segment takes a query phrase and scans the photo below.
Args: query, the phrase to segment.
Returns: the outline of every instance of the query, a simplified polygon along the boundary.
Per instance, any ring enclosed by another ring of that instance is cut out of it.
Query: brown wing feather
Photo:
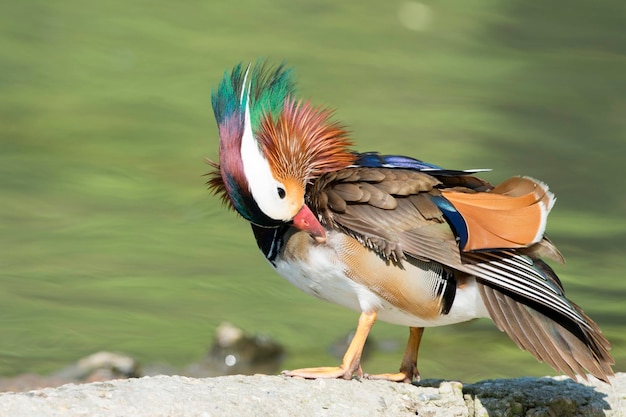
[[[411,171],[369,168],[349,168],[338,173],[328,174],[319,179],[307,195],[310,204],[322,217],[322,222],[329,226],[338,228],[358,239],[361,243],[396,261],[404,259],[404,252],[412,253],[411,248],[403,246],[404,235],[415,229],[417,234],[428,237],[430,222],[434,222],[442,227],[436,234],[444,233],[446,239],[451,239],[454,246],[454,235],[447,225],[440,210],[431,202],[423,199],[419,194],[432,191],[440,182],[435,178],[427,174]],[[429,251],[421,254],[416,254],[418,258],[429,259]],[[432,236],[432,240],[438,240],[436,236]],[[393,195],[387,190],[394,190]],[[419,230],[424,227],[428,229]]]
[[[535,184],[541,184],[529,179],[512,179],[494,188],[485,181],[469,176],[436,178],[425,173],[398,169],[374,168],[349,168],[324,175],[311,186],[307,193],[307,203],[318,213],[326,226],[339,228],[356,237],[367,246],[386,254],[395,253],[400,260],[407,254],[417,258],[433,260],[462,270],[466,257],[462,257],[454,234],[446,222],[442,212],[428,196],[444,194],[453,189],[459,194],[473,195],[490,194],[479,190],[496,190],[513,198],[526,195],[528,189],[535,189]],[[563,262],[563,258],[559,251],[547,238],[543,237],[538,242],[523,248],[518,248],[519,252],[534,257],[544,257]],[[521,187],[511,187],[513,183],[521,184]],[[460,187],[461,183],[473,188]]]
[[[375,168],[350,168],[324,175],[310,187],[306,197],[308,204],[317,212],[324,226],[342,230],[383,257],[401,265],[407,257],[436,262],[477,277],[481,285],[481,295],[496,325],[503,330],[523,349],[529,350],[534,356],[568,375],[583,374],[585,369],[602,380],[609,380],[613,360],[608,352],[610,345],[595,323],[565,297],[561,283],[548,266],[537,259],[541,255],[560,261],[563,259],[555,246],[540,233],[537,241],[521,248],[507,250],[495,249],[489,252],[465,252],[460,250],[455,236],[440,210],[429,197],[443,194],[448,198],[452,192],[466,195],[487,194],[491,197],[498,194],[494,201],[512,200],[511,206],[523,211],[527,206],[542,205],[549,209],[553,200],[546,187],[537,187],[535,180],[511,180],[495,188],[480,179],[448,177],[436,178],[425,173],[395,169]],[[484,200],[476,206],[490,206]]]

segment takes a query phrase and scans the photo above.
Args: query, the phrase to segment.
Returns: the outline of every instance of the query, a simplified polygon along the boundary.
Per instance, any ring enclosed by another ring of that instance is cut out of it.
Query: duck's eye
[[[280,199],[284,199],[286,195],[286,193],[285,189],[281,187],[277,187],[277,193]]]

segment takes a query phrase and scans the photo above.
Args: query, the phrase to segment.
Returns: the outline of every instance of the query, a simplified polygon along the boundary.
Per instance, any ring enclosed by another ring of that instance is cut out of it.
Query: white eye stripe
[[[268,161],[263,154],[258,143],[253,133],[250,117],[249,88],[246,93],[246,100],[244,128],[241,145],[241,155],[244,171],[252,196],[259,207],[267,216],[275,220],[287,221],[291,220],[294,215],[293,208],[288,203],[284,186],[274,178],[273,174]],[[282,189],[284,194],[282,198],[279,189]]]
[[[248,64],[245,74],[244,73],[243,85],[240,98],[240,103],[243,103],[244,99],[244,93],[245,95],[247,100],[249,92],[251,85],[249,87],[247,84],[247,79],[249,72],[250,68],[250,64]]]

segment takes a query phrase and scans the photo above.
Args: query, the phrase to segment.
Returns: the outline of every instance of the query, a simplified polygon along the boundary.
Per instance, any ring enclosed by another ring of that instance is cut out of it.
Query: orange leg
[[[327,367],[305,368],[282,372],[284,376],[300,377],[312,379],[321,378],[337,378],[350,379],[356,374],[359,378],[364,375],[361,369],[360,362],[364,345],[370,331],[376,320],[377,316],[376,312],[370,313],[361,313],[356,331],[352,340],[343,358],[341,366],[335,367]]]
[[[365,376],[370,379],[380,379],[398,382],[405,382],[409,383],[415,380],[419,381],[419,372],[417,368],[417,360],[419,347],[424,330],[423,328],[410,327],[410,334],[405,353],[402,360],[400,369],[398,373],[392,373],[372,375]]]

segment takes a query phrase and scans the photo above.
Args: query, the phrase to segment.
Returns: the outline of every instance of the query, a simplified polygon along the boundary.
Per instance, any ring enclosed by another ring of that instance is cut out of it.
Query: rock
[[[136,360],[128,355],[104,351],[100,351],[78,360],[76,364],[66,367],[52,375],[56,377],[89,382],[102,381],[119,378],[131,378],[141,376],[140,367]]]
[[[583,385],[565,377],[539,379],[535,378],[522,378],[511,380],[490,380],[467,386],[464,390],[466,402],[470,408],[474,408],[476,416],[559,416],[603,417],[608,407],[605,391],[599,391],[595,387],[607,389],[616,388],[621,389],[622,395],[615,399],[622,402],[616,409],[626,413],[626,402],[624,396],[626,392],[626,384],[622,386],[621,382],[626,383],[626,378],[622,374],[621,379],[614,382],[614,388],[600,382],[594,385]],[[621,386],[617,387],[619,381]]]
[[[26,373],[11,377],[0,377],[0,392],[9,391],[23,391],[47,387],[57,387],[65,384],[72,383],[104,381],[121,378],[130,378],[137,377],[142,375],[140,371],[138,363],[132,357],[122,354],[103,351],[93,354],[81,359],[74,364],[66,367],[48,376]]]
[[[259,373],[270,374],[277,373],[284,358],[285,350],[283,346],[266,335],[260,334],[248,334],[241,329],[225,321],[217,327],[215,333],[215,341],[209,350],[208,355],[200,362],[190,365],[185,372],[186,376],[200,377],[241,374],[250,375]]]
[[[0,393],[0,409],[3,415],[15,417],[46,416],[80,417],[137,416],[163,417],[168,416],[194,417],[239,416],[394,416],[449,417],[501,416],[552,417],[594,416],[598,415],[614,417],[626,415],[626,374],[618,374],[612,380],[612,386],[599,382],[578,383],[566,378],[525,378],[506,380],[491,380],[465,385],[455,382],[429,380],[416,385],[364,380],[308,380],[275,376],[230,376],[200,379],[176,376],[160,376],[76,385],[72,384],[22,393]]]

